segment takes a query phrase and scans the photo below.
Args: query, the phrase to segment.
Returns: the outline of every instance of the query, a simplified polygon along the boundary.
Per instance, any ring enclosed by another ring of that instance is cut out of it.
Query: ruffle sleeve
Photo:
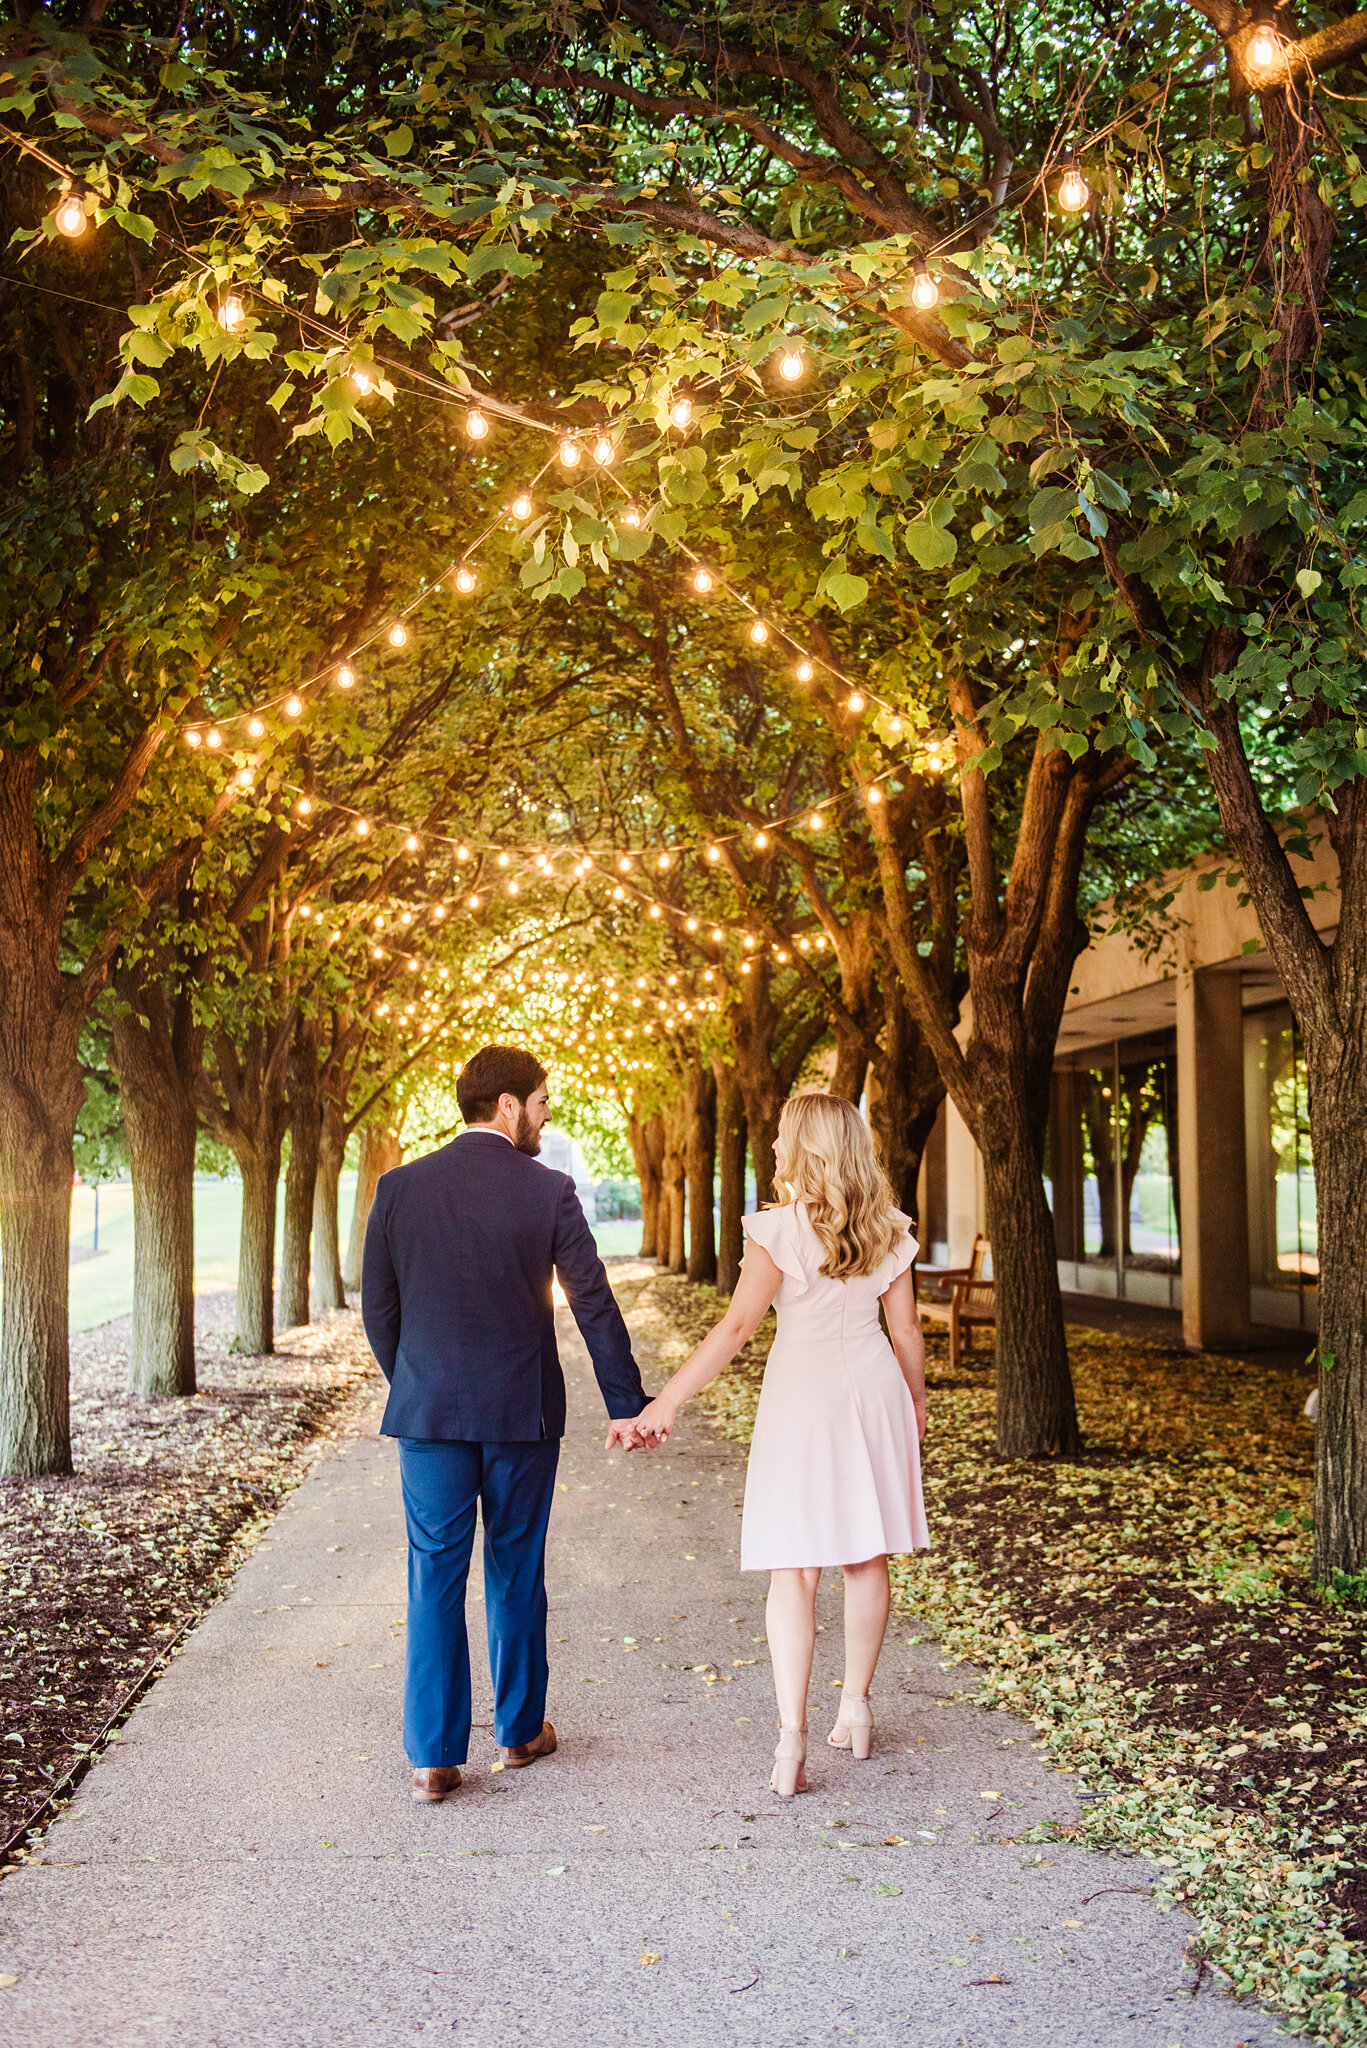
[[[884,1262],[879,1274],[881,1284],[880,1291],[885,1291],[899,1275],[911,1265],[919,1249],[918,1242],[911,1233],[911,1218],[901,1212],[894,1212],[898,1224],[903,1227],[902,1233]]]
[[[810,1283],[800,1255],[799,1242],[800,1223],[796,1207],[792,1204],[744,1215],[741,1225],[746,1239],[764,1249],[787,1279],[794,1282],[799,1293],[807,1293]]]

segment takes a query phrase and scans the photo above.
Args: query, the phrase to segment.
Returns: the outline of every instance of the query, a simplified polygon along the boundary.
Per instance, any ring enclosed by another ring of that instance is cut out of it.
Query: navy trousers
[[[486,1617],[497,1743],[509,1747],[533,1740],[543,1726],[548,1678],[544,1552],[559,1452],[559,1440],[493,1443],[402,1440],[400,1466],[408,1536],[408,1610],[404,1703],[404,1747],[414,1768],[460,1765],[467,1759],[471,1719],[471,1688],[465,1600],[478,1503],[483,1515]]]

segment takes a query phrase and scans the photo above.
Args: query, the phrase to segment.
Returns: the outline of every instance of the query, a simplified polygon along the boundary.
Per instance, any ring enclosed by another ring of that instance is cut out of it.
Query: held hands
[[[617,1444],[625,1451],[657,1448],[668,1440],[677,1412],[672,1406],[657,1398],[635,1417],[615,1419],[610,1423],[604,1449],[610,1450]]]

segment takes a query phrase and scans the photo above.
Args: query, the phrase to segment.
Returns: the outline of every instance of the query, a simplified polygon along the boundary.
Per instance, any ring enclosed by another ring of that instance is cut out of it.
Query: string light
[[[876,784],[870,786],[866,793],[866,800],[870,806],[875,806],[881,803],[883,799],[883,792]]]
[[[513,516],[520,521],[524,521],[531,516],[533,509],[533,502],[529,493],[522,491],[517,494],[512,501],[510,509]]]
[[[813,663],[809,659],[804,659],[798,663],[795,671],[797,679],[803,683],[809,683],[813,680],[815,672]]]
[[[420,842],[416,834],[409,833],[405,841],[405,850],[411,853],[417,853],[420,849]]]
[[[227,294],[217,307],[216,316],[218,324],[228,333],[234,333],[246,323],[246,307],[240,291],[233,287]]]
[[[1065,167],[1057,191],[1058,204],[1063,211],[1069,213],[1080,213],[1087,205],[1091,195],[1090,188],[1075,157]]]
[[[559,443],[558,456],[559,460],[564,468],[571,469],[577,468],[581,460],[581,450],[575,441],[567,437]]]
[[[456,589],[463,594],[469,594],[476,588],[477,578],[475,571],[465,563],[456,572],[454,580]]]
[[[940,295],[938,283],[923,263],[918,263],[914,268],[910,294],[912,304],[920,310],[929,310],[938,303]]]
[[[356,672],[350,664],[344,662],[339,667],[336,680],[339,686],[344,689],[349,689],[353,687],[356,681]]]
[[[209,730],[205,736],[206,745],[211,749],[219,749],[222,744],[222,735],[216,726]]]
[[[721,861],[721,848],[715,844],[709,844],[706,849],[706,858],[708,862],[714,864]]]
[[[854,713],[860,713],[865,707],[865,699],[861,693],[856,691],[851,693],[847,700],[847,708]]]
[[[371,829],[368,819],[359,816],[355,821],[354,828],[357,837],[364,837],[368,835]]]
[[[806,365],[803,354],[797,349],[790,348],[783,351],[779,357],[778,368],[780,376],[789,383],[794,383],[800,380],[804,374]]]
[[[675,398],[669,409],[669,418],[672,425],[679,431],[685,430],[691,423],[694,409],[692,399],[682,395]]]
[[[613,462],[615,454],[614,443],[605,435],[600,435],[595,442],[593,452],[595,460],[599,466],[606,467]]]
[[[297,718],[302,715],[304,708],[303,700],[297,695],[292,695],[286,701],[283,708],[287,716],[291,718]]]
[[[471,440],[480,441],[488,437],[490,430],[490,423],[487,416],[476,406],[467,410],[465,421],[465,431]]]
[[[407,644],[409,637],[408,631],[402,620],[396,620],[389,628],[386,637],[391,648],[400,649]]]
[[[693,589],[699,594],[707,594],[713,589],[715,579],[707,567],[699,566],[695,571],[691,580]]]
[[[198,729],[190,728],[186,732],[185,736],[186,744],[193,749],[197,749],[202,743],[202,736]]]
[[[813,812],[808,820],[811,831],[820,832],[824,830],[826,821],[823,813],[818,810]]]
[[[1250,60],[1258,69],[1267,70],[1277,66],[1281,53],[1280,39],[1270,24],[1262,23],[1256,29],[1250,42],[1249,51]]]
[[[769,846],[769,835],[763,830],[757,830],[754,836],[754,845],[756,850],[763,851]]]
[[[770,635],[767,623],[761,619],[755,619],[749,629],[749,640],[756,645],[764,645],[768,640]]]
[[[621,513],[621,524],[625,527],[632,530],[638,530],[643,522],[643,516],[640,508],[633,503],[628,503]]]
[[[301,818],[311,815],[313,807],[311,800],[306,796],[302,796],[297,800],[296,809]]]
[[[251,787],[254,781],[254,771],[252,767],[244,765],[236,771],[235,780],[240,787],[247,788]]]
[[[73,186],[58,205],[53,215],[53,222],[58,232],[68,239],[78,239],[86,232],[88,221],[81,188]]]
[[[351,383],[358,394],[362,396],[368,395],[374,388],[374,380],[370,373],[363,368],[357,366],[352,368],[349,374]]]

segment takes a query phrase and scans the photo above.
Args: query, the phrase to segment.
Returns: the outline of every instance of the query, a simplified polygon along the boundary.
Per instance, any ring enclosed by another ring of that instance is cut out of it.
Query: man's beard
[[[534,1127],[524,1103],[520,1108],[518,1127],[514,1141],[516,1149],[532,1157],[538,1156],[541,1148],[541,1140],[540,1131]]]

